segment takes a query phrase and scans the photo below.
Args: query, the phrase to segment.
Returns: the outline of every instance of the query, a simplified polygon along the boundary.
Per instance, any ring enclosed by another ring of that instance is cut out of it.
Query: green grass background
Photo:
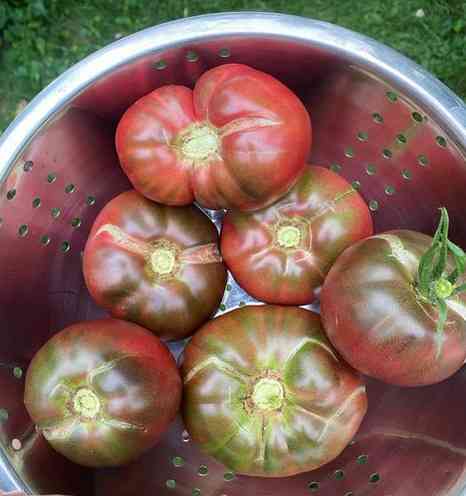
[[[466,0],[233,0],[0,0],[0,132],[5,128],[24,104],[65,69],[88,54],[118,38],[144,28],[169,20],[199,14],[232,10],[266,10],[289,13],[332,22],[368,35],[399,50],[427,68],[461,96],[466,99]],[[423,17],[415,16],[419,8],[425,12]]]

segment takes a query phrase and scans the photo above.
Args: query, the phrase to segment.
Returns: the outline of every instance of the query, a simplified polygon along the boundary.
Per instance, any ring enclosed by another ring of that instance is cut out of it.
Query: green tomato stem
[[[76,413],[81,416],[87,419],[93,419],[97,416],[100,411],[101,407],[101,403],[97,395],[89,388],[80,388],[75,394],[73,398],[73,408]]]

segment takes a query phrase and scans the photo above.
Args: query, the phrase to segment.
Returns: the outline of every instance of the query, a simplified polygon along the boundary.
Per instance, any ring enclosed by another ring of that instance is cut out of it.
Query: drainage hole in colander
[[[399,144],[406,144],[407,142],[407,137],[403,134],[398,134],[396,139]]]
[[[91,195],[87,197],[87,201],[86,199],[88,205],[91,206],[95,205],[96,201],[96,198],[93,196]]]
[[[166,61],[162,60],[155,62],[153,66],[156,70],[163,70],[167,68],[167,64]]]
[[[49,173],[47,177],[47,182],[51,184],[55,182],[57,178],[57,175],[54,173]]]
[[[61,245],[61,250],[64,254],[65,253],[69,252],[71,248],[71,244],[67,241],[63,241]]]
[[[71,223],[72,227],[77,228],[79,228],[82,224],[82,220],[78,217],[71,219]]]
[[[346,148],[344,153],[346,157],[351,158],[355,157],[354,156],[354,151],[351,147],[347,147],[349,148]]]
[[[199,60],[199,56],[198,55],[195,51],[191,50],[190,50],[186,52],[185,57],[187,61],[192,62],[196,62]]]
[[[190,441],[190,438],[189,434],[185,429],[182,433],[181,438],[182,436],[182,441],[186,443]]]
[[[378,210],[379,206],[379,204],[377,200],[370,200],[368,205],[370,210],[374,212]]]
[[[38,197],[37,197],[33,199],[32,203],[32,207],[35,208],[39,208],[41,205],[41,199]]]
[[[428,157],[422,154],[417,157],[419,165],[423,166],[424,167],[428,165],[429,163]]]
[[[334,472],[333,476],[335,480],[340,480],[344,479],[345,475],[345,474],[344,470],[340,469],[339,469]]]
[[[13,450],[17,451],[21,450],[22,446],[22,444],[20,440],[16,438],[11,441],[11,446],[13,449]]]
[[[437,136],[436,139],[437,144],[442,147],[445,148],[447,146],[447,142],[445,138],[442,136]]]
[[[408,169],[404,169],[401,174],[402,176],[405,180],[409,180],[412,179],[412,174],[410,170]]]
[[[194,488],[192,491],[192,496],[201,496],[201,490],[198,488]]]
[[[416,111],[412,113],[412,116],[413,120],[419,123],[423,121],[423,119],[422,115],[418,112],[417,113]]]
[[[51,209],[51,215],[54,219],[58,218],[61,214],[61,209],[59,208],[55,207]]]
[[[393,91],[387,91],[386,94],[387,98],[392,102],[396,102],[398,99],[398,94]]]
[[[228,482],[229,482],[235,479],[235,474],[232,472],[226,472],[224,475],[224,480]]]
[[[185,462],[185,461],[182,457],[178,456],[176,456],[172,458],[172,464],[176,467],[180,467],[184,466]]]
[[[220,304],[219,308],[222,312],[223,311],[226,309],[226,306],[223,304]]]
[[[366,171],[368,175],[375,175],[377,171],[377,169],[376,165],[372,164],[368,164],[366,168]]]
[[[13,200],[16,195],[16,189],[12,189],[7,192],[6,196],[8,200]]]
[[[29,160],[24,163],[23,168],[24,171],[27,172],[31,171],[33,167],[33,161]]]
[[[340,164],[336,163],[332,163],[330,166],[330,170],[331,170],[336,173],[339,173],[341,171],[342,167]]]
[[[394,187],[390,185],[389,185],[385,187],[385,191],[384,189],[386,195],[390,196],[394,195],[396,191]]]
[[[43,235],[42,237],[41,235],[40,241],[43,246],[48,246],[50,243],[51,242],[51,238],[47,235]]]
[[[231,52],[229,48],[221,48],[218,53],[220,58],[229,58],[231,56]]]
[[[174,479],[170,479],[166,481],[166,487],[170,489],[175,489],[176,487],[176,481]]]
[[[376,112],[372,114],[372,115],[374,122],[375,122],[379,124],[383,123],[384,120],[382,115],[379,113]]]
[[[362,454],[358,456],[356,461],[357,461],[358,464],[362,465],[367,463],[368,459],[368,455],[366,454]]]
[[[71,183],[65,186],[65,191],[68,195],[69,194],[73,193],[76,189],[75,185]]]
[[[380,481],[381,476],[377,473],[374,473],[369,476],[369,482],[374,484]]]
[[[29,232],[29,228],[27,224],[22,224],[18,229],[18,235],[21,237],[25,237],[27,236]]]
[[[353,189],[357,191],[360,190],[361,186],[361,184],[359,180],[354,180],[354,182],[353,180],[351,184],[353,188]]]
[[[345,493],[345,495],[343,496],[354,496],[354,493],[350,491],[350,492]]]
[[[200,465],[200,466],[198,470],[198,475],[202,477],[204,477],[208,475],[208,467],[205,465]]]
[[[9,416],[8,411],[6,409],[2,408],[0,408],[0,422],[6,422],[8,420]]]
[[[360,131],[357,135],[358,140],[362,142],[366,142],[368,139],[368,133]]]
[[[246,304],[245,301],[240,301],[239,304],[240,307],[245,305]]]
[[[227,284],[226,287],[226,291],[231,291],[232,287],[230,284]]]
[[[308,484],[308,489],[312,492],[316,492],[318,491],[320,487],[320,483],[316,481],[313,481]]]
[[[13,369],[13,374],[15,378],[20,379],[21,379],[23,375],[23,371],[21,367],[15,366]]]
[[[393,155],[391,150],[389,149],[383,149],[383,150],[382,154],[385,159],[391,159]]]

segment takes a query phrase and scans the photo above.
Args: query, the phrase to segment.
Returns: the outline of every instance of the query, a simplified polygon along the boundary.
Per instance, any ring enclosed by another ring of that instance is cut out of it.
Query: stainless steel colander
[[[284,15],[259,13],[234,13],[186,19],[151,28],[114,43],[72,67],[37,96],[0,138],[0,448],[0,490],[20,488],[33,492],[105,496],[163,495],[186,496],[302,495],[331,496],[458,496],[466,484],[466,370],[439,385],[415,389],[399,389],[368,380],[369,412],[357,437],[338,459],[319,470],[291,478],[268,480],[237,476],[197,450],[179,420],[156,448],[128,467],[93,472],[71,464],[54,452],[34,429],[23,406],[23,375],[32,356],[52,333],[76,321],[105,315],[91,300],[83,282],[80,257],[90,227],[99,210],[111,198],[130,186],[118,165],[113,142],[115,124],[125,108],[142,95],[165,83],[192,84],[205,69],[226,62],[241,62],[274,74],[298,93],[311,111],[314,130],[313,163],[324,165],[340,173],[360,189],[373,214],[377,232],[391,228],[409,228],[431,233],[438,219],[437,207],[447,206],[453,223],[452,240],[466,247],[466,108],[462,101],[426,71],[394,51],[367,38],[332,25]],[[255,302],[230,279],[220,311]],[[219,226],[222,213],[209,212]],[[176,355],[183,347],[179,344],[171,347]]]

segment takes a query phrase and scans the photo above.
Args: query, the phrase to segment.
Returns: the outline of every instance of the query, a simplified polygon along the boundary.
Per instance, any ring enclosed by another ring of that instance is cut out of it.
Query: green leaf
[[[441,212],[441,219],[439,229],[440,235],[438,241],[439,245],[438,260],[434,268],[433,273],[433,278],[436,279],[440,278],[443,274],[447,264],[448,250],[448,241],[449,221],[449,217],[446,209],[442,207]]]
[[[462,292],[466,291],[466,284],[463,284],[455,288],[452,294],[452,296],[456,295]]]

